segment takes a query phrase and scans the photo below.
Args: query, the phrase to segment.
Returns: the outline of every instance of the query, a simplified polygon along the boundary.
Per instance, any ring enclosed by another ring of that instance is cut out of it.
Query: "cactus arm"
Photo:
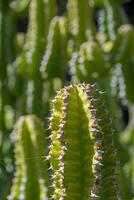
[[[92,81],[96,79],[96,81],[99,77],[103,77],[107,76],[109,69],[107,65],[106,60],[100,47],[96,42],[85,42],[87,43],[83,43],[80,47],[80,49],[77,55],[74,59],[72,56],[71,68],[72,74],[73,74],[73,78],[79,81],[83,81],[87,82]],[[101,62],[101,66],[100,68],[100,64]]]
[[[104,0],[104,1],[100,3],[102,3],[102,7],[100,7],[100,11],[98,13],[98,39],[101,45],[106,52],[110,50],[111,50],[113,43],[116,38],[117,30],[122,23],[126,23],[126,18],[125,20],[124,14],[121,9],[120,6],[120,2],[115,2],[108,0]]]
[[[100,199],[107,199],[106,195],[109,194],[109,199],[119,199],[118,185],[117,178],[117,165],[116,150],[114,146],[114,140],[112,124],[111,119],[108,112],[103,103],[100,102],[103,102],[103,95],[100,95],[98,102],[97,101],[96,106],[97,108],[97,104],[101,104],[98,108],[96,112],[97,117],[100,119],[99,124],[99,125],[101,128],[103,136],[103,142],[102,140],[103,146],[104,155],[102,163],[103,164],[102,171],[102,178],[101,187],[103,188],[105,188],[100,191]],[[109,145],[109,141],[111,141],[110,143]]]
[[[52,130],[51,138],[51,142],[49,154],[52,170],[54,171],[53,178],[53,188],[54,186],[53,198],[57,200],[60,199],[66,199],[70,200],[75,199],[90,199],[100,197],[100,199],[105,199],[106,192],[109,191],[109,199],[118,199],[117,195],[116,186],[115,174],[116,162],[114,149],[112,141],[112,133],[111,124],[109,124],[109,118],[103,106],[101,107],[103,101],[99,100],[99,96],[101,96],[101,93],[94,89],[93,86],[82,84],[78,84],[80,85],[75,85],[66,87],[59,92],[56,97],[54,101],[54,107],[50,121],[50,127]],[[107,146],[109,141],[111,141],[111,145]],[[99,188],[103,187],[103,191]],[[104,159],[102,158],[104,153]]]
[[[115,25],[113,19],[113,9],[109,1],[104,1],[104,3],[103,7],[98,13],[98,38],[100,43],[103,48],[105,48],[105,44],[109,41],[113,41],[115,38],[115,29],[114,31]]]
[[[43,92],[44,88],[43,85],[43,81],[40,70],[40,65],[43,55],[44,52],[46,48],[46,36],[47,38],[49,24],[51,20],[56,14],[57,10],[56,9],[56,1],[54,0],[47,1],[49,0],[38,3],[40,2],[39,1],[35,2],[37,3],[37,18],[36,16],[37,25],[36,30],[37,34],[35,36],[38,38],[35,40],[35,44],[34,51],[32,58],[32,61],[29,67],[31,66],[31,70],[33,71],[35,76],[34,76],[33,80],[29,80],[32,85],[32,96],[29,98],[27,97],[27,104],[30,98],[29,104],[30,108],[28,111],[28,103],[27,106],[27,112],[30,113],[34,113],[38,116],[42,117],[44,113],[43,112]],[[26,89],[31,90],[30,85],[28,82],[28,88]],[[35,69],[34,71],[34,65],[37,70]],[[42,5],[40,4],[43,3]]]
[[[92,13],[92,9],[90,5],[90,1],[87,0],[83,2],[80,0],[78,2],[78,14],[79,18],[78,20],[79,26],[78,24],[79,28],[78,38],[77,38],[80,43],[87,41],[85,40],[90,40],[91,38],[89,37],[92,37],[93,40],[93,35],[95,27],[94,27],[92,22],[93,18]]]
[[[68,30],[67,23],[67,19],[64,17],[58,17],[56,16],[51,22],[48,35],[47,42],[47,46],[46,51],[43,58],[41,66],[42,75],[44,79],[49,79],[57,77],[62,78],[60,79],[64,80],[65,70],[66,69],[62,66],[66,66],[66,53],[67,39],[68,33],[67,28]]]
[[[121,64],[121,68],[125,84],[126,94],[127,98],[130,102],[134,102],[134,96],[132,92],[131,92],[133,89],[132,85],[134,74],[133,60],[131,59],[133,55],[134,49],[133,41],[134,39],[134,30],[132,26],[130,25],[122,25],[118,30],[118,34],[112,50],[111,51],[110,60],[113,66],[114,65],[116,61],[117,62]]]
[[[24,122],[22,129],[23,133],[22,138],[24,155],[25,157],[25,165],[27,166],[26,171],[26,177],[25,192],[25,198],[28,199],[32,199],[34,198],[39,199],[39,192],[38,175],[37,177],[38,172],[36,170],[36,165],[35,158],[32,159],[28,159],[31,157],[32,158],[33,154],[36,157],[34,145],[32,145],[32,142],[30,137],[28,128],[26,122]],[[34,187],[35,193],[33,193],[31,192]]]
[[[12,54],[13,45],[12,41],[13,42],[12,38],[14,37],[14,32],[12,29],[14,28],[13,21],[13,17],[9,8],[9,3],[10,2],[6,1],[7,2],[1,1],[0,10],[0,97],[1,101],[0,112],[0,122],[1,126],[0,129],[2,132],[6,132],[6,122],[4,121],[5,117],[5,112],[4,110],[6,105],[10,104],[11,103],[11,99],[9,95],[9,89],[7,85],[5,83],[9,82],[8,81],[8,66],[7,66],[12,60],[13,52]]]
[[[21,75],[29,73],[30,77],[36,77],[38,70],[39,65],[45,49],[45,43],[46,43],[45,39],[47,35],[47,31],[50,21],[56,14],[56,4],[55,0],[51,1],[45,0],[47,1],[39,0],[31,0],[29,7],[29,19],[28,30],[26,36],[25,42],[24,44],[22,53],[18,56],[16,60],[17,69]],[[53,6],[50,8],[51,4]],[[28,65],[28,68],[25,67]]]
[[[134,47],[133,48],[133,44],[132,40],[133,42],[134,28],[130,25],[127,24],[125,25],[120,26],[117,33],[117,37],[114,43],[114,45],[111,51],[111,61],[123,63],[125,62],[132,56]]]
[[[50,1],[46,0],[47,1],[39,0],[40,1],[33,0],[30,2],[29,13],[29,18],[28,31],[26,35],[26,39],[24,45],[23,50],[21,54],[17,59],[15,63],[17,67],[17,73],[21,74],[22,78],[25,82],[25,87],[23,93],[23,97],[20,99],[24,99],[24,102],[19,103],[22,105],[23,103],[24,105],[21,112],[24,114],[27,113],[33,113],[40,117],[44,114],[43,111],[42,107],[43,95],[42,93],[44,89],[43,86],[43,81],[41,76],[40,67],[41,60],[46,47],[46,38],[49,24],[52,17],[56,15],[56,1],[54,0]],[[18,84],[18,81],[16,81],[16,84]],[[30,90],[30,94],[29,96],[29,92]],[[28,81],[26,80],[29,79]]]
[[[65,76],[67,63],[67,48],[68,28],[68,23],[66,17],[59,17],[57,16],[53,18],[50,24],[49,31],[47,39],[47,45],[45,53],[42,60],[40,68],[42,76],[42,80],[43,79],[45,83],[45,87],[47,87],[48,94],[45,95],[48,96],[44,99],[46,99],[45,106],[45,110],[47,114],[46,107],[49,107],[49,103],[48,101],[52,96],[56,90],[55,87],[56,85],[58,88],[58,89],[62,86],[60,85],[64,85],[65,80]]]
[[[16,163],[16,169],[15,176],[11,190],[10,198],[16,200],[21,199],[22,197],[26,199],[34,199],[34,198],[38,200],[47,198],[46,185],[44,184],[48,184],[48,179],[46,171],[47,171],[47,167],[45,162],[44,141],[45,141],[44,136],[44,129],[40,121],[34,116],[26,116],[20,118],[16,125],[15,131],[16,137],[15,149]]]
[[[31,0],[19,0],[21,1],[16,0],[12,3],[10,3],[10,7],[15,11],[17,12],[21,12],[25,10],[27,7],[30,1]]]
[[[128,62],[123,64],[122,66],[122,70],[124,79],[126,92],[126,96],[130,103],[134,103],[134,95],[132,91],[133,91],[133,86],[134,70],[134,63],[132,60]]]
[[[24,162],[24,157],[22,145],[16,145],[15,150],[15,163],[17,170],[16,170],[14,175],[13,184],[11,189],[11,193],[10,197],[15,200],[19,199],[21,196],[22,195],[23,197],[23,194],[20,193],[24,193],[20,191],[21,186],[21,184],[23,188],[24,187],[26,180],[26,170]],[[17,143],[21,140],[21,136],[22,135],[18,134],[18,130],[19,129],[15,128],[16,136],[16,143]],[[17,126],[20,126],[21,124],[21,122],[22,121],[18,122]]]
[[[77,47],[79,47],[81,43],[86,41],[87,40],[91,39],[92,36],[93,38],[94,29],[95,29],[92,23],[92,10],[90,4],[88,0],[86,0],[83,2],[79,0],[80,1],[74,0],[69,0],[68,3],[68,13],[69,21],[70,31],[72,35],[76,38],[77,42]],[[84,9],[84,13],[83,11]]]
[[[70,143],[68,147],[69,151],[66,155],[66,164],[64,163],[66,166],[64,167],[65,169],[66,184],[68,185],[69,183],[68,191],[65,198],[70,199],[80,198],[83,194],[82,190],[79,192],[75,192],[79,189],[80,191],[80,184],[75,184],[75,178],[78,178],[79,181],[83,181],[80,179],[82,178],[80,173],[83,168],[84,171],[84,169],[83,165],[81,170],[80,162],[82,162],[82,158],[83,158],[79,149],[80,145],[81,145],[80,140],[80,134],[83,130],[80,131],[76,121],[73,122],[73,119],[81,117],[78,115],[80,114],[74,113],[75,109],[78,109],[78,101],[79,97],[77,95],[77,91],[74,87],[69,93],[70,93],[69,102],[68,112],[70,113],[68,117],[69,123],[66,127],[64,131],[64,135],[63,142],[64,140],[68,143]],[[61,127],[61,130],[57,128],[57,132],[53,133],[53,145],[56,144],[50,152],[51,159],[52,163],[52,167],[56,170],[58,169],[60,172],[60,167],[62,172],[62,167],[63,166],[59,167],[58,162],[54,163],[53,159],[55,159],[61,155],[64,154],[64,150],[65,146],[63,146],[60,142],[60,138],[59,140],[55,139],[58,137],[58,132],[60,136],[60,131],[62,134],[62,125],[60,121],[64,122],[61,116],[60,115],[61,119],[57,121],[59,122],[58,127]],[[56,180],[60,175],[60,179],[62,179],[62,173],[55,172],[54,176],[54,180],[55,178],[54,185],[55,189],[54,198],[56,199],[60,198],[64,190],[64,188],[58,188],[59,182],[60,180]],[[66,109],[66,106],[62,99],[62,107],[63,105],[62,116],[64,117],[66,113],[63,112],[64,109]],[[61,111],[57,109],[54,113],[55,116],[57,112],[61,114]],[[68,97],[63,94],[64,101],[66,101]],[[57,157],[55,157],[55,152],[57,148]],[[60,96],[56,97],[56,99],[62,98],[62,94],[60,98]],[[73,124],[78,128],[74,129],[73,128]],[[87,121],[86,127],[88,130],[88,123]],[[55,117],[52,122],[52,125],[54,122]],[[77,136],[78,129],[79,133]],[[77,102],[75,106],[74,101],[75,103]],[[74,160],[74,165],[73,162],[73,158]],[[62,161],[59,163],[62,164]],[[59,108],[61,109],[61,105]],[[85,170],[86,172],[86,168],[85,166]],[[77,171],[76,175],[75,171]],[[88,131],[87,134],[88,136]],[[87,167],[88,169],[88,164]]]
[[[38,69],[43,52],[44,48],[44,44],[43,39],[45,35],[44,34],[44,29],[41,27],[44,27],[45,23],[43,22],[45,22],[44,18],[45,18],[44,14],[45,6],[43,1],[42,0],[36,1],[38,0],[32,0],[30,4],[29,22],[29,26],[27,36],[25,45],[26,57],[26,61],[29,66],[27,67],[29,67],[28,71],[29,71],[31,76],[37,76],[38,70]]]
[[[134,190],[133,192],[134,185],[134,109],[133,105],[129,105],[130,118],[129,123],[125,130],[126,131],[121,132],[120,137],[121,144],[125,147],[127,157],[124,158],[124,153],[123,155],[121,154],[122,169],[121,170],[122,175],[121,178],[122,178],[120,182],[121,186],[120,185],[121,189],[122,197],[123,200],[128,199],[133,199],[134,197]],[[126,169],[128,169],[128,172],[126,172]],[[126,184],[127,182],[127,186]]]

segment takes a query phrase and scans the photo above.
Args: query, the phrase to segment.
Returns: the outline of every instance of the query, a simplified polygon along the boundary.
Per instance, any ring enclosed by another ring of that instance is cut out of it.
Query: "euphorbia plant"
[[[70,200],[76,200],[99,199],[119,199],[118,186],[117,188],[116,165],[116,151],[114,145],[112,123],[107,110],[105,107],[103,100],[103,92],[97,90],[94,85],[87,84],[71,85],[60,90],[53,101],[53,110],[50,118],[51,140],[49,155],[48,157],[50,161],[53,172],[52,179],[53,177],[53,199],[57,200],[61,199]]]

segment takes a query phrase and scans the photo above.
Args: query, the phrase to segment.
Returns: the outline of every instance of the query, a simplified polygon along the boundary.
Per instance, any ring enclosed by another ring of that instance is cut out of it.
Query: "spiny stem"
[[[84,84],[72,85],[64,88],[60,90],[54,100],[54,106],[50,120],[51,138],[51,142],[49,154],[50,162],[54,173],[52,177],[54,190],[53,195],[53,199],[57,200],[61,199],[69,200],[78,199],[82,200],[89,199],[94,199],[98,198],[102,199],[106,199],[109,193],[109,199],[118,199],[118,195],[116,179],[116,154],[113,142],[113,132],[111,122],[107,111],[105,108],[103,101],[103,93],[97,90],[94,85]]]
[[[9,197],[9,199],[17,200],[24,199],[34,199],[38,200],[47,199],[47,196],[46,183],[48,184],[47,170],[47,166],[45,160],[45,155],[46,155],[44,147],[45,141],[45,137],[43,125],[37,117],[30,115],[32,116],[24,116],[20,118],[16,124],[14,131],[15,135],[15,149],[16,167],[15,176],[13,180],[13,184],[11,189],[11,193]]]

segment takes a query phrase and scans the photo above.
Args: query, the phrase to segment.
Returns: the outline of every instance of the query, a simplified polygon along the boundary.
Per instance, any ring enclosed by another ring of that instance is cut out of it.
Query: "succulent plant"
[[[38,118],[34,116],[30,115],[28,116],[22,116],[17,122],[15,126],[14,132],[15,136],[15,163],[16,167],[13,182],[13,184],[11,188],[11,194],[7,198],[11,200],[34,199],[38,200],[47,199],[47,187],[48,183],[47,170],[47,165],[45,161],[46,152],[45,147],[46,143],[45,142],[45,137],[44,128],[42,124]]]
[[[109,70],[105,59],[104,54],[99,45],[94,41],[90,41],[92,42],[86,42],[81,45],[78,52],[76,53],[75,51],[74,56],[73,54],[70,64],[71,62],[71,70],[73,77],[74,81],[80,82],[85,81],[86,83],[96,80],[101,77],[102,78],[107,76]]]
[[[51,21],[48,33],[46,50],[41,63],[41,70],[43,79],[48,80],[48,81],[52,79],[57,77],[62,79],[62,82],[65,78],[65,74],[67,62],[67,43],[68,31],[68,27],[67,18],[63,17],[60,17],[56,16]]]
[[[118,150],[117,156],[120,161],[119,182],[119,187],[121,191],[121,198],[124,200],[133,198],[133,180],[134,174],[133,170],[134,162],[132,150],[133,143],[133,124],[131,130],[127,130],[129,141],[121,140],[120,133],[123,134],[124,124],[124,112],[120,103],[126,106],[128,110],[127,119],[130,123],[130,113],[132,109],[134,101],[133,85],[134,69],[134,61],[133,57],[134,47],[134,28],[129,23],[124,11],[125,1],[117,0],[43,0],[2,0],[0,7],[0,66],[1,70],[0,75],[0,161],[2,166],[0,169],[0,199],[5,199],[9,190],[12,177],[13,162],[14,158],[12,141],[11,143],[9,134],[12,132],[13,125],[19,116],[29,114],[34,114],[42,119],[46,128],[52,98],[58,90],[66,85],[84,82],[83,84],[73,85],[64,88],[59,91],[53,102],[52,116],[50,117],[51,141],[48,158],[50,159],[51,167],[52,171],[47,169],[45,158],[46,154],[46,145],[48,148],[43,128],[38,119],[34,116],[25,116],[19,119],[14,130],[16,138],[15,145],[15,157],[16,169],[15,176],[9,199],[43,200],[51,197],[51,183],[53,192],[52,198],[60,200],[63,199],[71,200],[76,199],[84,200],[97,198],[102,200],[109,199],[120,199],[118,192],[116,172],[117,168],[116,163],[117,163],[115,145]],[[39,162],[42,156],[44,156],[43,164]],[[52,184],[48,179],[52,174]],[[109,116],[112,116],[113,120],[112,125]],[[96,86],[87,84],[95,82]],[[113,126],[117,134],[113,134]],[[99,90],[105,91],[105,95],[101,92]],[[41,177],[42,184],[38,181]],[[45,171],[48,170],[48,178]],[[48,188],[48,194],[44,189]],[[24,21],[24,26],[20,23]],[[26,182],[27,178],[31,180]],[[11,168],[7,166],[7,159],[8,164]],[[16,38],[19,38],[18,43]],[[26,30],[19,30],[23,28]],[[106,107],[109,109],[108,113]],[[41,156],[39,160],[38,155]]]
[[[67,5],[68,11],[68,15],[69,21],[70,27],[69,25],[71,35],[74,37],[76,44],[77,47],[79,47],[81,43],[82,43],[88,40],[92,40],[91,39],[94,35],[93,33],[95,28],[92,22],[92,9],[90,4],[92,3],[87,0],[86,0],[83,2],[79,0],[69,0]],[[84,13],[83,11],[84,9]]]
[[[117,174],[116,165],[116,152],[113,141],[113,133],[111,120],[103,101],[103,92],[98,91],[94,85],[86,84],[82,83],[77,85],[71,85],[60,90],[57,94],[53,101],[53,107],[49,127],[51,130],[51,143],[49,147],[49,156],[51,167],[53,171],[52,180],[53,178],[53,199],[57,200],[62,199],[72,200],[77,199],[85,200],[90,199],[95,199],[99,197],[99,199],[119,199],[116,172]]]

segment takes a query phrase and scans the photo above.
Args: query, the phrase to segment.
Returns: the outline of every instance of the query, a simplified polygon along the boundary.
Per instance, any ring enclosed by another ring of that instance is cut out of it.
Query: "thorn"
[[[94,98],[93,96],[89,96],[87,97],[89,101],[90,100]]]
[[[97,84],[90,84],[90,88],[94,88],[96,85]]]
[[[97,109],[90,109],[90,111],[92,115],[96,115]]]
[[[45,156],[45,160],[50,160],[51,156],[49,155],[47,156]]]
[[[91,128],[96,129],[98,128],[98,124],[94,123],[91,125]]]
[[[65,124],[63,123],[62,122],[59,126],[60,129],[63,130],[64,130],[64,128]]]
[[[94,105],[90,104],[88,107],[88,109],[94,109]]]
[[[94,156],[93,158],[97,161],[102,161],[103,159],[103,157],[101,156]]]
[[[91,127],[91,129],[89,125],[89,127],[90,131],[94,133],[97,132],[99,133],[100,132],[99,129]]]

